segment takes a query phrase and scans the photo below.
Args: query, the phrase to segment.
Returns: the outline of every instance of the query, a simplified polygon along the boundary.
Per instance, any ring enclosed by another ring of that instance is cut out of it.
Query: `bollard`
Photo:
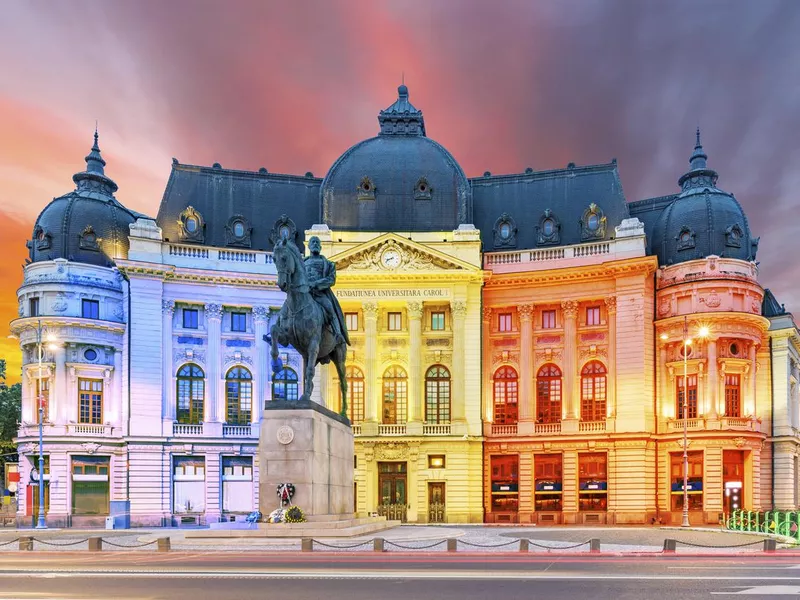
[[[19,551],[33,551],[33,537],[19,537]]]
[[[384,552],[384,539],[382,538],[374,538],[373,541],[373,551],[378,552]]]
[[[590,553],[599,553],[600,551],[600,539],[591,539],[590,538],[589,543],[590,548],[589,549]]]
[[[170,552],[170,537],[164,538],[157,538],[157,552]]]
[[[447,541],[447,552],[456,552],[457,550],[457,539],[455,538],[448,538]]]
[[[520,546],[519,551],[525,553],[529,552],[529,540],[527,539],[522,539],[522,538],[518,541],[520,542]]]
[[[764,539],[763,542],[764,546],[762,551],[771,553],[776,551],[777,547],[777,543],[775,539]]]
[[[88,550],[91,552],[97,552],[102,551],[102,538],[97,536],[88,538]]]
[[[664,539],[664,545],[663,549],[664,553],[675,553],[676,551],[677,541],[674,539]]]
[[[301,551],[306,552],[313,552],[313,539],[311,538],[302,538],[301,545]]]

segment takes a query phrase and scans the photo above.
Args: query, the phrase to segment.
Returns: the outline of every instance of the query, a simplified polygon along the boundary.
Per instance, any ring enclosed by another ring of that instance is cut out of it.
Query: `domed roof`
[[[406,231],[444,231],[456,229],[460,223],[472,223],[472,200],[470,186],[465,174],[455,159],[442,145],[427,137],[422,113],[409,102],[407,86],[398,87],[398,100],[379,114],[380,134],[352,146],[334,163],[324,179],[321,190],[322,218],[333,230],[392,231],[400,227]]]
[[[98,135],[95,131],[94,144],[86,159],[87,169],[72,176],[77,189],[53,200],[40,214],[34,227],[32,240],[28,242],[31,262],[47,261],[62,258],[72,261],[107,266],[112,265],[115,258],[126,258],[129,246],[129,225],[142,215],[126,208],[113,197],[118,188],[117,184],[104,174],[105,161],[102,157],[98,145]]]
[[[669,265],[714,255],[751,261],[755,260],[758,238],[752,238],[746,215],[738,201],[730,194],[716,187],[718,176],[714,170],[707,168],[707,157],[700,142],[700,133],[698,128],[696,144],[690,159],[690,170],[678,180],[682,190],[671,204],[666,207],[655,224],[652,236],[652,250],[657,254],[660,265]]]

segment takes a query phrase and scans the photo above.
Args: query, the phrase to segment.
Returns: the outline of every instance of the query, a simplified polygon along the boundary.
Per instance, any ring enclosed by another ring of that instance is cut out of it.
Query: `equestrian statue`
[[[320,254],[321,246],[319,238],[315,236],[310,239],[308,244],[311,255],[304,260],[297,246],[284,236],[275,243],[273,257],[277,270],[279,288],[286,293],[286,299],[270,332],[268,340],[271,345],[272,369],[275,374],[284,368],[279,356],[278,344],[283,346],[292,345],[304,358],[304,392],[300,400],[310,400],[316,363],[334,363],[338,373],[342,399],[340,415],[347,417],[347,384],[345,367],[347,347],[350,343],[343,313],[331,288],[336,282],[335,264]]]

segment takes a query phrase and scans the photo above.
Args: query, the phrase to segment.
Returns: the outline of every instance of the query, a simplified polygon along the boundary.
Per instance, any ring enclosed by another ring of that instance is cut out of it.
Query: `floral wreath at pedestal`
[[[281,508],[291,505],[291,501],[295,493],[295,486],[291,483],[282,483],[277,486],[276,492],[279,498]]]
[[[284,519],[286,523],[301,523],[306,521],[305,515],[301,508],[297,506],[291,506],[284,510]]]

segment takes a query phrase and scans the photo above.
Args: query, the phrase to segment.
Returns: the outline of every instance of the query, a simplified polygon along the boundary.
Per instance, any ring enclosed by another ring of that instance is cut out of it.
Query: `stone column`
[[[422,343],[421,320],[423,312],[423,307],[421,302],[412,301],[407,303],[407,312],[409,323],[409,393],[408,404],[409,410],[408,419],[409,423],[425,421],[422,384],[421,386],[421,365]]]
[[[377,332],[378,304],[374,302],[364,302],[362,307],[365,329],[365,353],[364,357],[365,371],[365,423],[378,423],[378,410],[380,390],[377,379]],[[375,434],[377,434],[377,427],[375,427]]]
[[[67,383],[66,360],[66,349],[64,345],[60,345],[54,352],[55,356],[55,371],[54,375],[55,381],[51,382],[50,395],[51,408],[50,417],[52,422],[64,425],[68,422],[68,396]]]
[[[256,375],[255,373],[256,385],[252,415],[252,423],[256,424],[260,422],[263,407],[267,397],[268,377],[270,366],[269,357],[270,347],[268,343],[264,340],[264,336],[268,334],[268,328],[270,312],[269,307],[261,306],[255,306],[253,309],[253,317],[255,337],[256,353]]]
[[[173,338],[173,317],[175,309],[175,304],[174,300],[162,299],[162,416],[164,423],[164,435],[172,435],[172,424],[176,419],[175,388],[173,374],[172,344]]]
[[[708,380],[708,407],[707,418],[713,420],[717,420],[719,415],[718,398],[717,393],[719,386],[719,380],[717,358],[717,343],[716,339],[710,339],[707,343],[707,360],[708,364],[707,368]]]
[[[489,424],[493,419],[492,360],[491,350],[492,351],[490,336],[491,335],[492,311],[492,307],[484,307],[482,315],[482,326],[483,376],[483,422]]]
[[[113,362],[114,367],[113,374],[113,385],[114,393],[113,402],[114,418],[111,422],[115,429],[115,433],[119,433],[123,425],[122,408],[125,404],[125,400],[123,392],[122,377],[122,349],[115,349],[114,353]],[[175,402],[172,406],[175,407]]]
[[[220,371],[221,367],[221,321],[223,312],[221,304],[210,303],[205,305],[205,315],[207,327],[208,351],[207,374],[207,401],[205,413],[205,423],[219,423],[221,379]]]
[[[670,405],[669,402],[670,397],[669,392],[667,365],[667,346],[664,342],[659,345],[659,363],[657,369],[659,379],[658,384],[659,402],[658,404],[659,412],[656,416],[657,422],[663,422],[665,415],[664,409],[669,405],[671,408],[668,414],[671,415],[674,411],[674,400]],[[678,417],[675,414],[672,418]]]
[[[453,323],[453,371],[451,382],[453,393],[451,397],[451,412],[452,420],[456,422],[463,422],[465,418],[465,404],[464,379],[466,367],[465,362],[465,322],[467,306],[465,301],[453,300],[451,304],[451,312]]]
[[[757,370],[758,366],[757,359],[757,344],[751,344],[749,351],[750,367],[749,378],[748,402],[742,408],[742,412],[741,416],[756,415],[757,378]]]
[[[616,331],[617,300],[616,296],[609,296],[605,298],[608,322],[608,364],[607,407],[607,418],[614,418],[617,412],[616,399],[617,378],[616,369],[616,350],[617,346]]]
[[[533,385],[533,322],[534,308],[532,304],[522,304],[517,306],[520,323],[519,395],[518,402],[519,426],[518,431],[520,435],[532,434],[534,429],[533,424],[535,420]]]
[[[572,300],[562,301],[562,307],[564,323],[564,375],[563,382],[564,386],[563,395],[566,405],[567,420],[579,420],[579,413],[578,389],[577,356],[576,348],[577,344],[577,318],[578,302]]]

